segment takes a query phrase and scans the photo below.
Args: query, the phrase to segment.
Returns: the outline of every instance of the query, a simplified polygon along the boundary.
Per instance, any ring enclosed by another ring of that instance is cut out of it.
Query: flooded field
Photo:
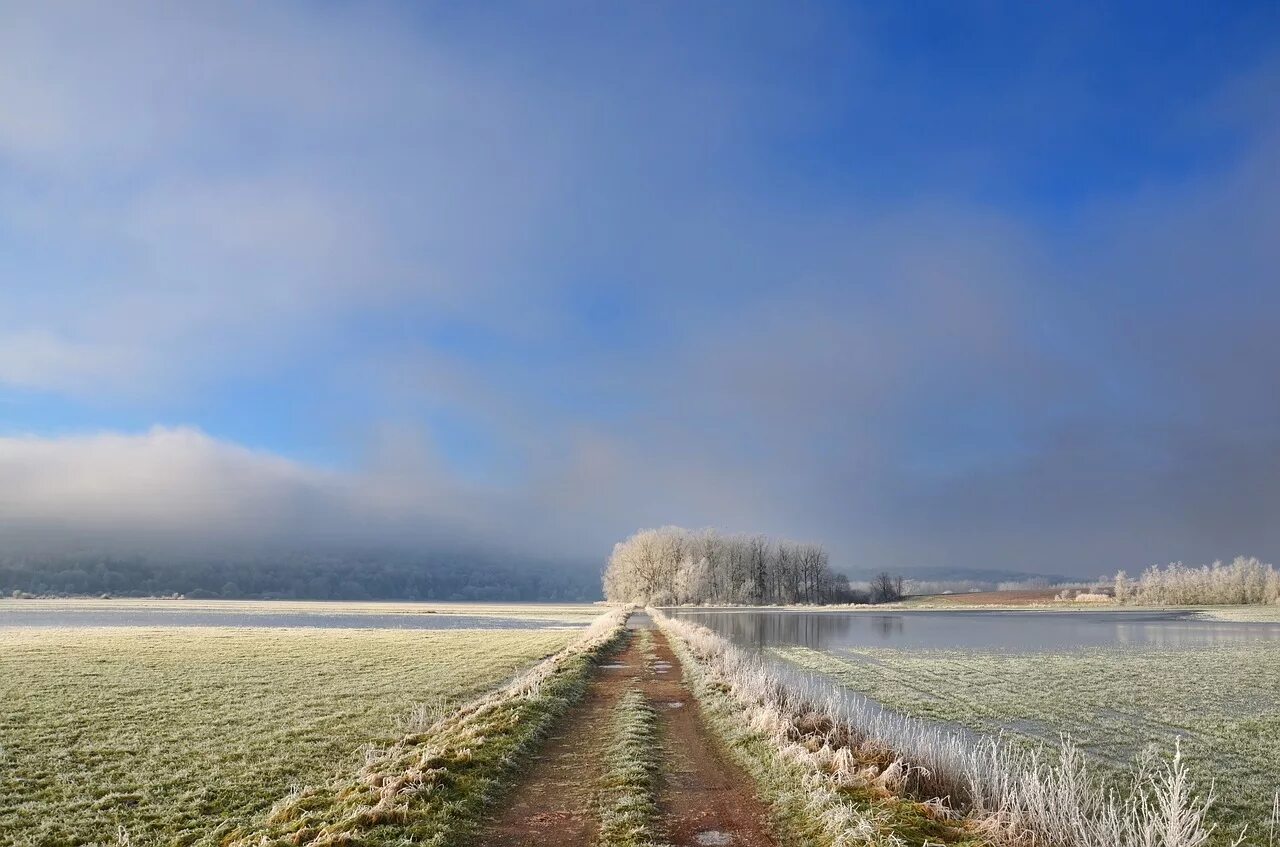
[[[823,651],[849,647],[889,647],[907,649],[1042,652],[1116,646],[1151,647],[1192,647],[1280,640],[1280,623],[1209,621],[1189,611],[910,611],[888,612],[857,611],[717,610],[679,608],[668,610],[673,617],[701,624],[742,646],[759,648],[797,646]]]
[[[744,647],[757,649],[790,677],[849,704],[863,703],[982,735],[998,735],[1052,748],[1064,734],[1074,740],[1101,771],[1120,778],[1146,750],[1168,755],[1180,744],[1198,786],[1214,786],[1217,797],[1211,820],[1219,826],[1212,843],[1228,845],[1244,826],[1254,835],[1267,832],[1280,777],[1275,764],[1280,757],[1280,627],[1273,620],[1212,621],[1192,611],[1131,611],[1067,612],[1025,611],[790,612],[781,610],[678,610],[670,615],[704,625]]]
[[[419,630],[494,629],[537,629],[554,626],[584,626],[598,611],[592,606],[495,606],[487,604],[428,604],[318,603],[257,601],[227,602],[119,600],[115,601],[0,601],[0,629],[33,628],[132,627],[188,628],[193,627],[392,629]]]

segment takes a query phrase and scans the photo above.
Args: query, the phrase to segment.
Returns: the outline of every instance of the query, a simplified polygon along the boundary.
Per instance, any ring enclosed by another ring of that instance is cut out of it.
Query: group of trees
[[[901,600],[907,595],[904,586],[904,578],[900,575],[895,576],[887,572],[881,572],[870,581],[868,592],[867,602],[876,603],[896,602]]]
[[[604,592],[607,600],[648,604],[722,603],[771,604],[847,602],[851,600],[847,579],[831,571],[827,551],[819,545],[772,540],[760,535],[722,535],[713,530],[687,530],[676,526],[640,531],[615,546],[604,574]]]
[[[192,598],[258,599],[499,601],[510,600],[580,601],[598,598],[595,570],[586,565],[577,570],[553,568],[541,562],[513,563],[497,556],[464,552],[415,555],[395,552],[331,553],[296,553],[244,558],[162,560],[145,557],[125,557],[91,553],[51,556],[0,556],[0,596],[46,595],[185,596]]]
[[[1253,558],[1237,557],[1230,565],[1217,562],[1196,568],[1174,563],[1162,568],[1152,565],[1138,579],[1129,579],[1123,570],[1115,576],[1115,597],[1117,601],[1155,605],[1232,605],[1280,603],[1280,574],[1275,567]]]

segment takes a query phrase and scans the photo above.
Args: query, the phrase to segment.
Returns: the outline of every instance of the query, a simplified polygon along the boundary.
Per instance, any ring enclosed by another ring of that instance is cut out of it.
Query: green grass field
[[[386,744],[402,734],[414,706],[425,702],[443,708],[493,688],[520,668],[566,645],[580,633],[579,629],[497,630],[269,629],[32,629],[0,629],[0,843],[17,847],[131,843],[135,845],[210,844],[235,826],[249,823],[294,788],[358,766],[362,744]]]
[[[984,732],[1005,732],[1034,741],[1056,742],[1061,732],[1068,734],[1103,767],[1114,772],[1129,767],[1135,755],[1152,746],[1167,753],[1179,737],[1201,790],[1214,784],[1217,797],[1214,816],[1223,836],[1248,823],[1251,843],[1266,844],[1274,794],[1280,787],[1280,642],[1260,642],[1191,649],[1137,648],[1026,655],[877,648],[824,653],[803,648],[777,648],[773,651],[797,664],[824,673],[890,707],[920,717],[949,722]]]

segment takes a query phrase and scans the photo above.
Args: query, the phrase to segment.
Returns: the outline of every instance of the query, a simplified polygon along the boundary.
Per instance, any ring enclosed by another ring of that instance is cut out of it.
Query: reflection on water
[[[221,627],[399,629],[431,630],[456,629],[531,629],[555,626],[585,626],[585,624],[553,620],[462,615],[418,614],[311,613],[304,611],[289,611],[254,613],[208,610],[154,610],[125,608],[120,610],[104,609],[64,609],[0,610],[0,628],[62,627]]]
[[[1121,645],[1130,646],[1190,647],[1258,640],[1280,640],[1280,624],[1223,622],[1195,619],[1186,611],[1156,612],[931,611],[893,612],[671,609],[670,615],[702,624],[743,646],[799,645],[821,650],[843,647],[893,647],[927,649],[963,649],[1020,652],[1038,652]]]

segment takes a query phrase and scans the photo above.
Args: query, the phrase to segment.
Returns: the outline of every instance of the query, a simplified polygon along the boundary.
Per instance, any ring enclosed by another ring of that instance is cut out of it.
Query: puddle
[[[665,704],[666,708],[671,709],[677,709],[682,708],[685,704],[680,701],[672,701]]]
[[[603,669],[624,669],[628,667],[628,665],[620,663],[609,663],[598,666]]]
[[[722,845],[730,845],[734,839],[730,834],[717,830],[705,830],[695,834],[695,842],[699,845],[705,845],[708,847],[718,847]]]

